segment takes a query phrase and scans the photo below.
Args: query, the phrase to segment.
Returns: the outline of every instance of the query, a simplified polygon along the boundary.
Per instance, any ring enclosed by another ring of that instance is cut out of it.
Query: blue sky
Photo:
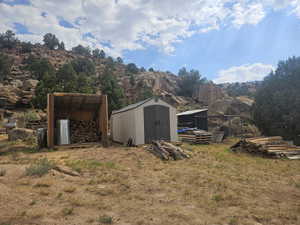
[[[67,48],[80,44],[94,48],[101,48],[114,57],[122,56],[126,63],[133,62],[146,68],[152,67],[157,70],[170,71],[176,74],[183,65],[189,69],[198,69],[202,75],[218,83],[256,80],[260,80],[272,70],[276,69],[277,61],[286,59],[291,56],[299,56],[300,46],[298,41],[300,36],[300,0],[221,0],[211,1],[187,0],[183,2],[179,0],[150,0],[146,2],[142,0],[122,0],[116,1],[94,0],[87,1],[75,0],[67,0],[63,1],[55,0],[0,0],[0,33],[8,29],[13,29],[21,40],[28,40],[34,42],[41,42],[43,35],[48,32],[54,33],[61,40],[65,42]]]
[[[237,65],[252,64],[259,62],[265,64],[276,66],[279,60],[283,60],[293,56],[300,56],[300,47],[299,43],[300,37],[300,20],[293,15],[288,15],[288,11],[280,11],[278,12],[271,12],[266,18],[256,25],[246,25],[238,29],[233,27],[228,27],[223,29],[195,35],[181,43],[176,45],[176,50],[173,55],[167,55],[160,53],[157,49],[151,48],[146,51],[142,50],[138,51],[127,51],[124,55],[127,61],[134,61],[139,65],[147,68],[153,66],[158,69],[171,71],[175,73],[183,66],[198,69],[201,73],[209,78],[214,79],[219,71],[225,68],[229,68]]]

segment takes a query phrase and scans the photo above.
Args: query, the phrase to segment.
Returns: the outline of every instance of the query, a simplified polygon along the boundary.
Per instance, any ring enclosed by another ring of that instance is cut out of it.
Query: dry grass
[[[120,147],[60,151],[30,154],[25,154],[29,159],[20,164],[18,160],[13,160],[9,154],[0,157],[1,168],[7,170],[8,174],[0,178],[0,199],[7,204],[0,206],[0,221],[9,222],[13,224],[59,224],[63,225],[74,224],[111,224],[154,225],[162,224],[167,225],[175,224],[202,225],[220,224],[233,225],[296,225],[300,224],[300,161],[275,160],[256,157],[244,154],[235,154],[229,151],[229,146],[237,140],[230,140],[223,144],[198,146],[185,144],[183,148],[188,149],[193,158],[187,160],[164,162],[156,158],[142,148],[129,148],[125,150]],[[50,161],[54,161],[58,164],[67,165],[75,170],[80,170],[81,177],[73,177],[59,173],[47,173],[42,177],[24,177],[24,170],[33,162],[46,157]],[[24,158],[23,153],[18,155],[18,159]]]

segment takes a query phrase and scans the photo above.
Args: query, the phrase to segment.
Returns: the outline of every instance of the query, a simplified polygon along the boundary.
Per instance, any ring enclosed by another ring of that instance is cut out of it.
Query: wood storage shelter
[[[150,143],[154,140],[158,140],[177,141],[177,124],[176,109],[170,105],[158,98],[154,97],[128,106],[122,109],[117,111],[113,111],[111,117],[111,136],[113,141],[121,143],[127,143],[131,138],[132,144],[137,145],[148,143]]]
[[[195,110],[187,111],[177,114],[178,120],[178,126],[180,127],[197,128],[203,130],[208,130],[208,117],[207,112],[208,114],[208,109],[204,108],[206,109],[199,109]]]
[[[104,146],[108,146],[108,109],[107,96],[105,95],[88,94],[70,93],[54,93],[52,94],[48,94],[48,102],[47,106],[48,122],[48,126],[47,139],[48,147],[51,148],[56,144],[56,124],[57,120],[62,119],[68,119],[72,121],[79,121],[83,123],[94,123],[97,136]]]

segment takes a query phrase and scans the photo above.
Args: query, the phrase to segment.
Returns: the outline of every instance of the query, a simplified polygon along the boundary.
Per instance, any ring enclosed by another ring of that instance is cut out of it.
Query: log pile
[[[212,133],[204,131],[196,130],[188,133],[180,134],[178,135],[182,142],[188,142],[194,144],[210,144],[212,141]]]
[[[7,133],[6,128],[0,128],[0,135],[5,134]]]
[[[283,140],[283,138],[279,136],[274,136],[276,137],[270,137],[250,138],[244,139],[240,141],[236,144],[230,147],[233,152],[246,152],[252,154],[261,155],[266,157],[277,158],[296,159],[300,159],[300,147],[295,146],[290,144],[286,141]]]
[[[94,142],[98,142],[99,140],[99,136],[97,133],[97,129],[96,122],[94,121],[70,120],[70,129],[71,143],[81,143]]]
[[[179,147],[173,145],[173,144],[163,141],[153,141],[151,146],[148,149],[151,153],[163,160],[179,160],[187,158],[190,158],[190,156],[186,153]]]

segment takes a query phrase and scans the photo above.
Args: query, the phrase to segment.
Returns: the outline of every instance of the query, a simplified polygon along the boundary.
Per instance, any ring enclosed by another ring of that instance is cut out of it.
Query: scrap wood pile
[[[235,152],[246,152],[248,153],[262,155],[267,157],[276,158],[299,159],[300,159],[300,147],[295,146],[290,144],[286,141],[283,140],[283,138],[279,136],[274,136],[276,137],[270,137],[250,138],[244,139],[240,141],[236,144],[232,146],[231,145],[231,150]]]
[[[179,147],[167,142],[163,141],[153,141],[151,146],[147,149],[156,156],[162,159],[163,160],[182,160],[180,159],[190,158],[190,156],[186,153]]]
[[[96,122],[94,121],[70,120],[70,129],[71,143],[80,143],[93,142],[97,142],[99,141],[99,137],[97,133],[97,129]]]
[[[210,144],[212,141],[212,133],[202,130],[189,130],[183,133],[180,133],[178,136],[180,137],[181,141],[188,142],[195,144]]]
[[[6,134],[7,132],[6,133],[6,128],[0,128],[0,136],[2,134]]]

